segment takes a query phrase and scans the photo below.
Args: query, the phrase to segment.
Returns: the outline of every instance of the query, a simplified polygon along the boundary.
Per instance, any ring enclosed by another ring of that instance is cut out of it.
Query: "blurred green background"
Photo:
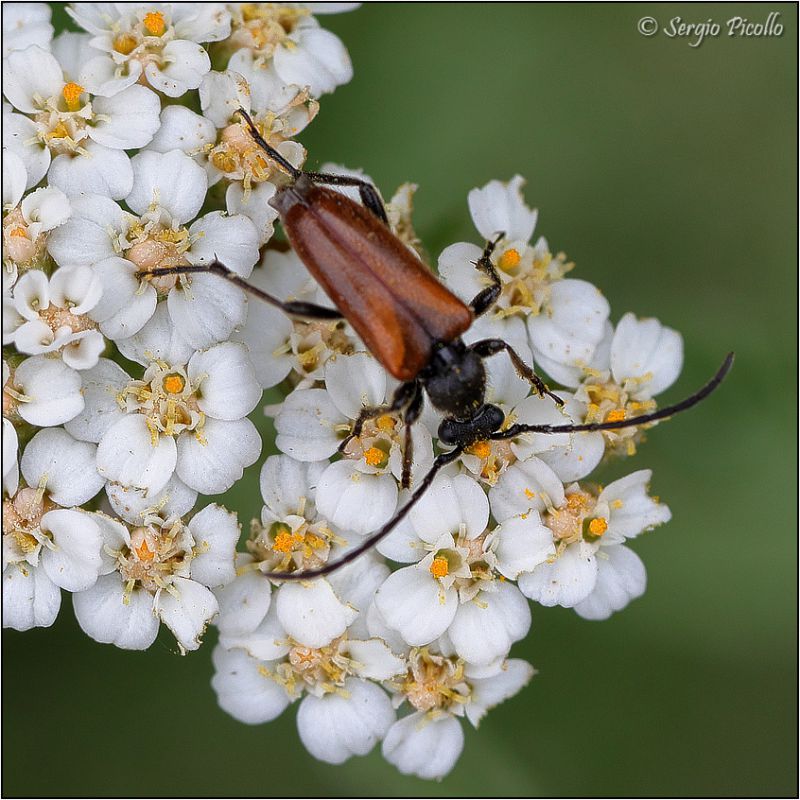
[[[518,172],[528,178],[527,198],[540,209],[539,231],[578,263],[574,275],[594,282],[608,295],[615,320],[628,310],[657,317],[685,334],[686,370],[667,396],[675,400],[702,384],[730,348],[737,352],[736,367],[723,389],[702,407],[659,428],[632,462],[614,464],[601,475],[607,480],[643,466],[654,468],[653,488],[673,509],[672,523],[635,543],[650,572],[647,595],[605,623],[586,622],[564,609],[534,609],[533,633],[512,652],[533,662],[541,672],[521,695],[490,713],[479,732],[468,730],[465,752],[453,773],[438,785],[401,776],[376,753],[337,768],[311,760],[297,739],[293,709],[268,726],[249,728],[220,712],[209,686],[213,633],[200,652],[181,658],[166,634],[148,653],[127,653],[89,641],[75,625],[68,596],[54,629],[4,634],[3,794],[10,795],[572,795],[791,795],[796,793],[796,184],[796,87],[797,8],[789,4],[617,4],[598,6],[494,4],[369,4],[355,13],[322,18],[348,46],[355,66],[354,82],[323,99],[321,115],[303,137],[313,165],[330,160],[365,169],[388,194],[405,179],[418,182],[416,226],[431,254],[453,241],[477,239],[465,205],[468,189]],[[735,14],[759,21],[775,9],[785,29],[781,38],[711,38],[695,50],[684,40],[637,33],[640,17],[723,22]],[[259,511],[256,467],[228,503],[246,519]]]

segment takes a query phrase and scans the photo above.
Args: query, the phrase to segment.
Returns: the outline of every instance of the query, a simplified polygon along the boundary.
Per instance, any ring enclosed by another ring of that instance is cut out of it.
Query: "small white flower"
[[[329,763],[340,764],[354,755],[366,755],[385,734],[396,718],[389,697],[373,680],[386,680],[403,670],[403,661],[392,654],[388,647],[379,639],[359,640],[343,636],[320,648],[311,648],[297,644],[281,627],[273,611],[269,613],[265,622],[261,649],[225,649],[221,644],[214,652],[215,673],[212,685],[222,709],[244,723],[257,724],[273,720],[293,701],[303,696],[298,709],[297,725],[301,740],[312,755]]]
[[[181,334],[196,350],[227,339],[245,317],[244,292],[215,275],[136,277],[138,272],[190,264],[205,264],[217,259],[246,279],[258,258],[258,235],[252,222],[244,215],[227,216],[220,212],[211,212],[189,224],[203,205],[207,189],[206,173],[184,153],[173,151],[166,153],[143,152],[133,158],[134,182],[126,203],[138,216],[125,212],[110,199],[94,194],[74,200],[72,218],[50,236],[49,250],[57,262],[64,265],[90,265],[99,273],[104,289],[102,306],[94,313],[104,334],[115,339],[134,335],[152,316],[158,297],[165,297],[170,316]]]
[[[671,518],[669,509],[646,495],[651,474],[650,470],[641,470],[611,483],[596,496],[575,484],[567,489],[563,502],[550,508],[543,519],[552,532],[555,552],[532,570],[521,575],[518,580],[520,589],[530,598],[546,606],[574,607],[580,615],[590,619],[604,619],[643,593],[646,585],[646,576],[641,560],[622,543]]]
[[[81,392],[81,375],[61,361],[41,354],[26,359],[14,369],[7,369],[4,362],[4,383],[3,387],[4,415],[13,421],[19,419],[39,427],[47,427],[61,425],[77,416],[84,409],[84,399]]]
[[[493,335],[513,343],[516,331],[510,328],[513,319],[520,316],[527,324],[528,340],[536,363],[554,379],[567,386],[577,385],[584,367],[589,365],[604,334],[609,311],[608,303],[599,291],[587,281],[563,278],[573,265],[566,262],[563,254],[553,257],[544,238],[540,237],[534,245],[529,244],[537,219],[537,212],[528,208],[522,195],[523,178],[515,176],[508,184],[493,180],[483,188],[471,190],[469,197],[470,212],[478,230],[485,239],[494,241],[501,232],[491,259],[502,284],[502,290],[496,305],[486,316],[486,328]],[[447,248],[439,257],[439,270],[444,280],[454,292],[467,301],[488,285],[490,278],[474,266],[481,256],[481,247],[459,242]]]
[[[489,669],[476,669],[462,659],[427,648],[412,648],[407,655],[407,672],[400,680],[396,678],[386,683],[394,692],[395,707],[407,701],[414,711],[393,724],[382,743],[383,756],[404,774],[412,774],[425,779],[440,779],[451,771],[463,749],[464,735],[457,718],[465,716],[475,728],[488,710],[516,694],[529,682],[535,671],[527,662],[517,659],[499,662]]]
[[[79,79],[97,95],[112,96],[139,82],[145,82],[169,97],[179,97],[191,89],[196,89],[211,66],[208,52],[198,43],[219,41],[227,37],[230,31],[230,16],[223,3],[152,3],[142,6],[119,3],[111,4],[73,3],[67,11],[79,25],[94,35],[90,45],[101,52],[84,65]]]
[[[506,576],[515,578],[520,569],[531,569],[540,562],[538,536],[542,525],[535,519],[531,520],[530,530],[516,531],[497,553],[506,531],[501,527],[488,534],[489,502],[479,484],[467,475],[446,476],[440,475],[394,533],[379,544],[379,551],[396,560],[414,563],[391,574],[376,593],[375,604],[386,624],[399,632],[409,645],[424,646],[447,633],[458,655],[475,664],[489,664],[505,657],[513,643],[526,635],[531,622],[529,606],[519,590],[506,580]]]
[[[124,150],[145,146],[159,127],[159,100],[153,92],[143,86],[131,86],[115,97],[95,97],[80,84],[67,80],[55,56],[38,46],[31,47],[11,53],[3,64],[4,94],[16,111],[4,114],[4,146],[12,149],[23,159],[28,173],[28,187],[35,186],[47,172],[49,182],[69,195],[87,192],[98,192],[102,186],[113,199],[121,199],[129,192],[132,178],[130,163]]]
[[[211,589],[234,579],[234,552],[240,529],[235,515],[217,504],[210,504],[186,523],[179,517],[166,518],[153,514],[144,525],[131,526],[98,512],[92,515],[102,532],[104,542],[102,575],[94,586],[73,596],[75,615],[82,629],[96,641],[113,644],[124,649],[147,649],[156,638],[160,621],[169,626],[183,651],[199,648],[204,630],[219,609]]]
[[[255,461],[260,451],[260,440],[255,428],[245,416],[256,406],[261,394],[244,348],[236,343],[223,343],[204,351],[197,352],[186,362],[165,362],[156,353],[139,351],[130,353],[147,366],[142,379],[134,380],[113,362],[102,358],[97,366],[84,374],[85,410],[69,423],[68,430],[78,438],[98,443],[98,471],[109,481],[129,488],[143,490],[148,501],[167,484],[174,472],[191,489],[208,494],[226,491],[242,474],[244,468]]]
[[[384,404],[391,395],[385,372],[375,359],[366,352],[337,357],[327,362],[325,369],[326,389],[297,390],[288,397],[276,417],[277,445],[282,451],[300,460],[311,461],[325,459],[336,453],[344,437],[349,435],[362,408]],[[388,521],[397,506],[397,480],[401,477],[404,428],[395,415],[388,414],[365,423],[360,436],[350,440],[344,451],[345,458],[328,466],[320,479],[317,492],[317,505],[322,514],[337,527],[360,534],[369,533]],[[412,429],[413,452],[412,481],[428,470],[433,460],[432,437],[419,421]]]
[[[346,50],[337,36],[321,28],[311,13],[332,13],[349,10],[359,5],[343,3],[319,4],[272,3],[255,5],[250,4],[232,8],[232,30],[230,40],[224,44],[227,51],[238,49],[230,59],[229,68],[242,72],[240,60],[243,54],[254,61],[256,68],[273,69],[283,83],[309,87],[313,98],[332,91],[352,78],[352,66]],[[249,79],[256,86],[259,79],[256,75]]]
[[[54,31],[51,21],[51,10],[49,4],[41,2],[15,2],[7,4],[3,11],[2,20],[3,57],[8,56],[12,51],[24,49],[31,45],[36,45],[45,49],[49,48]]]
[[[20,352],[35,355],[58,352],[66,365],[78,370],[94,367],[105,346],[105,340],[89,314],[99,301],[103,291],[101,281],[88,266],[58,269],[50,278],[41,270],[29,270],[18,280],[13,289],[13,314],[10,308],[4,319],[4,343],[13,342]]]

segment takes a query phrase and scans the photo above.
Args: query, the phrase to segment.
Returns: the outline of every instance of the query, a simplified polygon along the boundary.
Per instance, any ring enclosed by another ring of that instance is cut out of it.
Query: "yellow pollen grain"
[[[67,107],[70,111],[75,111],[79,109],[81,105],[80,101],[80,97],[85,91],[84,87],[72,82],[68,82],[62,89],[62,94],[66,103]]]
[[[594,536],[600,537],[606,532],[608,525],[604,518],[594,518],[589,523],[589,532]]]
[[[278,552],[287,553],[292,550],[294,542],[292,535],[286,531],[281,531],[276,537],[273,546],[273,550]]]
[[[159,12],[149,12],[144,17],[143,22],[144,26],[150,35],[155,36],[161,36],[165,31],[165,25],[163,13]]]
[[[366,463],[371,466],[378,466],[385,458],[385,453],[378,448],[373,446],[368,449],[364,454],[364,458]]]
[[[498,261],[498,265],[502,270],[507,271],[513,269],[520,263],[521,257],[518,251],[512,248],[504,252]]]
[[[480,458],[481,459],[487,459],[491,453],[491,444],[487,441],[479,441],[467,448],[467,452]]]
[[[527,499],[532,499],[534,498],[536,493],[531,490],[527,488],[523,491]]]
[[[13,229],[8,234],[13,237],[23,237],[27,238],[27,229],[21,226]]]
[[[376,424],[379,430],[385,432],[393,430],[395,423],[394,419],[389,415],[383,415],[377,419]]]
[[[155,554],[150,548],[146,540],[143,540],[139,546],[134,548],[134,549],[139,560],[143,562],[149,562],[153,560]]]
[[[436,578],[442,578],[448,575],[449,571],[449,567],[447,559],[443,557],[436,557],[431,564],[430,568],[430,573]]]
[[[182,376],[176,374],[172,374],[165,377],[163,381],[163,386],[166,391],[172,394],[180,394],[184,389],[186,384]]]
[[[614,409],[608,413],[606,417],[606,421],[611,422],[616,422],[624,420],[626,417],[626,411],[623,409]]]
[[[131,34],[125,33],[120,35],[114,40],[113,49],[123,55],[128,55],[137,47],[137,39]]]

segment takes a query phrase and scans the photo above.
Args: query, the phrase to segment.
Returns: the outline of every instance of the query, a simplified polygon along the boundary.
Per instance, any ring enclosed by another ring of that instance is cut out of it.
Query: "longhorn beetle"
[[[476,267],[486,273],[492,282],[467,305],[449,291],[389,228],[387,216],[378,192],[370,183],[356,177],[304,171],[295,167],[265,141],[245,110],[239,110],[255,142],[291,179],[269,202],[277,210],[292,247],[337,308],[332,309],[306,302],[283,301],[250,284],[219,262],[154,269],[139,273],[140,277],[194,273],[214,273],[290,315],[326,320],[347,319],[385,370],[401,381],[389,404],[363,409],[340,450],[361,433],[365,421],[385,414],[402,412],[405,429],[402,486],[409,486],[412,455],[410,429],[421,413],[425,391],[434,407],[446,415],[438,428],[439,441],[454,448],[439,455],[406,504],[385,525],[339,559],[313,570],[291,573],[264,573],[272,579],[303,580],[325,575],[354,560],[391,532],[423,495],[438,472],[477,441],[512,439],[523,433],[565,433],[610,430],[636,426],[663,419],[696,405],[719,386],[733,363],[733,352],[728,355],[715,375],[702,389],[679,403],[648,414],[612,422],[554,425],[515,424],[503,429],[506,417],[500,407],[485,402],[486,386],[484,359],[505,350],[519,374],[529,381],[540,396],[549,395],[559,406],[563,404],[504,339],[485,339],[467,346],[461,338],[474,319],[493,307],[503,287],[490,257],[503,234],[488,242]],[[358,203],[324,185],[357,187],[362,203]]]

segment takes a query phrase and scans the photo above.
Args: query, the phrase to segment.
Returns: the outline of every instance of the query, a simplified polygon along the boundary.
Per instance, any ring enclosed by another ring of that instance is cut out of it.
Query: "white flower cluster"
[[[222,709],[249,725],[273,720],[296,700],[299,737],[313,757],[336,764],[380,744],[385,758],[404,773],[439,779],[452,769],[465,743],[460,718],[476,726],[489,709],[523,689],[535,670],[509,654],[531,627],[531,604],[568,606],[586,619],[605,619],[645,592],[645,569],[628,541],[670,518],[669,509],[647,494],[651,473],[640,469],[602,488],[585,480],[604,458],[634,454],[642,429],[532,435],[474,444],[438,474],[427,492],[377,550],[316,581],[280,582],[264,573],[316,569],[352,549],[391,519],[411,495],[401,484],[404,423],[392,412],[370,420],[351,438],[360,410],[388,402],[397,386],[345,322],[292,319],[213,274],[142,275],[150,270],[220,263],[281,299],[331,305],[298,257],[272,238],[278,212],[268,204],[283,179],[236,113],[244,107],[266,141],[299,168],[307,155],[294,138],[318,113],[319,98],[352,78],[350,61],[340,39],[321,27],[313,14],[349,10],[353,3],[72,3],[68,12],[85,33],[53,34],[46,3],[14,3],[4,8],[3,217],[3,625],[20,630],[53,624],[67,590],[80,626],[92,639],[129,649],[147,649],[164,621],[183,651],[197,649],[209,622],[218,627],[213,686]],[[468,329],[465,341],[500,337],[557,385],[563,407],[533,392],[506,358],[488,358],[488,401],[502,408],[508,425],[612,422],[651,412],[682,367],[682,337],[656,320],[626,314],[612,326],[608,302],[594,285],[568,276],[573,265],[533,234],[536,222],[517,177],[470,191],[469,207],[479,238],[497,241],[491,259],[503,285],[498,303]],[[269,387],[283,388],[285,400],[265,410],[275,419],[277,454],[260,469],[264,509],[241,544],[238,517],[215,501],[196,511],[198,498],[226,493],[259,458],[262,442],[249,417]],[[477,244],[456,243],[440,254],[439,273],[448,287],[466,302],[489,285]],[[412,488],[448,447],[435,436],[442,416],[427,403],[413,429]],[[411,222],[413,186],[403,186],[387,205],[392,229],[411,249],[418,245]]]

